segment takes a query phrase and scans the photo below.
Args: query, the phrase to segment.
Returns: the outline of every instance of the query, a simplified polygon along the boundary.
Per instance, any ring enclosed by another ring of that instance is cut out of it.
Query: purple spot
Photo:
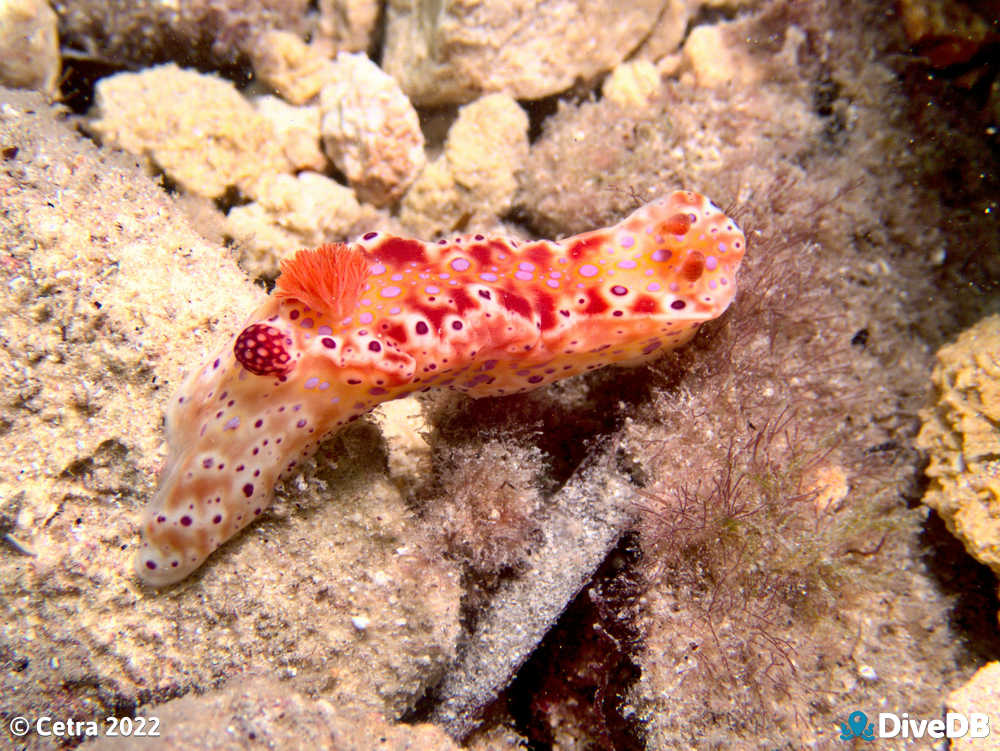
[[[675,310],[683,310],[686,306],[686,302],[682,300],[674,300],[671,304],[671,308]]]
[[[479,296],[487,300],[491,300],[491,295],[489,291],[485,290],[479,290],[478,293]]]
[[[337,346],[335,340],[329,337],[324,337],[321,341],[324,347],[329,349],[333,349]]]
[[[466,271],[470,266],[470,262],[464,258],[457,258],[452,261],[450,265],[453,270],[461,272],[462,271]]]
[[[311,377],[305,382],[304,387],[306,389],[310,389],[315,388],[319,381],[318,377]]]
[[[314,324],[313,318],[304,318],[300,324],[301,327],[307,329],[312,328]]]
[[[216,359],[213,364],[213,369],[218,369],[218,368],[220,365],[220,359]]]
[[[428,333],[429,329],[428,325],[423,321],[418,321],[415,326],[415,330],[418,335],[424,335]]]
[[[228,421],[224,427],[224,430],[235,430],[239,426],[240,422],[239,417],[233,417]]]
[[[460,330],[464,327],[461,321],[455,320],[457,321],[453,321],[451,325],[454,330]]]
[[[301,419],[297,421],[296,425],[298,428],[302,428],[306,426],[307,422],[305,419]]]
[[[260,428],[263,423],[263,419],[259,419],[255,421],[254,426],[256,428]]]
[[[146,567],[151,570],[155,570],[157,568],[157,564],[153,561],[151,560],[147,560],[146,563]]]
[[[652,260],[656,262],[660,262],[665,261],[670,259],[672,255],[671,251],[666,249],[658,249],[652,253]]]
[[[186,527],[190,526],[193,522],[192,518],[187,515],[180,517],[181,525]]]
[[[213,524],[217,524],[221,523],[222,519],[222,514],[218,514],[213,517]]]
[[[380,352],[382,348],[380,343],[376,341],[370,341],[368,347],[371,352],[376,352],[374,353]]]
[[[545,378],[541,375],[533,375],[526,380],[530,383],[540,383]]]
[[[166,522],[166,517],[160,514],[157,518],[157,522],[162,523]]]
[[[298,319],[301,313],[297,310],[292,310],[289,315],[290,319],[294,321]]]
[[[204,468],[208,469],[212,467],[215,461],[211,458],[207,458],[203,460],[202,464]]]
[[[599,269],[592,264],[584,264],[578,269],[578,273],[582,276],[587,278],[595,276],[599,273]]]
[[[387,393],[385,388],[377,387],[372,387],[369,391],[370,394],[375,395],[382,395]]]
[[[624,286],[618,285],[614,285],[611,289],[612,294],[619,296],[623,296],[627,294],[628,290]]]
[[[371,240],[378,236],[376,232],[375,232],[369,232],[364,235],[362,239],[366,241],[367,241]]]
[[[325,325],[321,326],[317,329],[317,334],[322,336],[323,335],[329,335],[333,333],[331,327]]]
[[[242,488],[243,493],[247,498],[251,497],[254,491],[254,486],[250,483],[246,483]]]

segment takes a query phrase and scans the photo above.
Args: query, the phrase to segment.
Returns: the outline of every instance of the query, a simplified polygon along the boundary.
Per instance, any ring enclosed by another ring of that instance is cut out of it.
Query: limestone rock
[[[640,45],[652,29],[668,0],[643,0],[619,5],[601,0],[518,0],[509,3],[498,0],[456,0],[445,4],[431,0],[390,0],[387,9],[386,39],[383,66],[396,79],[415,104],[429,106],[468,102],[483,93],[504,92],[518,99],[537,99],[565,90],[579,79],[587,80],[613,68]]]
[[[269,121],[282,152],[294,170],[323,171],[328,165],[328,161],[320,146],[320,115],[318,106],[293,106],[274,96],[261,96],[252,101],[258,113]]]
[[[643,60],[619,64],[602,85],[602,95],[624,108],[641,108],[649,104],[653,97],[660,91],[661,83],[659,71],[651,62]]]
[[[937,404],[921,413],[924,424],[917,438],[917,446],[928,452],[930,459],[926,472],[931,481],[923,500],[940,514],[951,532],[960,539],[970,554],[1000,575],[1000,430],[997,426],[1000,422],[1000,316],[990,316],[962,333],[954,343],[942,347],[937,354],[938,363],[932,375],[937,394]]]
[[[404,198],[400,219],[415,233],[424,236],[448,233],[467,225],[485,228],[495,224],[500,216],[508,212],[518,186],[517,177],[528,157],[528,116],[515,100],[504,94],[493,94],[481,98],[461,108],[446,137],[443,156],[428,165]]]
[[[393,78],[382,71],[363,54],[339,53],[335,61],[333,79],[321,90],[322,133],[324,148],[333,162],[346,176],[360,198],[379,206],[387,205],[399,198],[425,165],[424,141],[416,112]]]
[[[259,114],[232,84],[217,77],[186,70],[170,64],[135,73],[124,73],[103,79],[97,85],[93,118],[88,125],[105,144],[145,157],[186,192],[217,199],[233,186],[251,197],[262,175],[287,171],[289,166],[268,120]]]
[[[141,738],[141,746],[152,751],[197,747],[206,751],[239,751],[250,746],[280,749],[305,748],[327,751],[366,751],[377,748],[381,751],[458,751],[459,747],[439,728],[427,724],[409,725],[389,723],[383,716],[341,704],[335,705],[324,699],[309,698],[273,678],[261,676],[249,676],[222,689],[199,696],[188,696],[172,700],[158,707],[152,713],[160,720],[158,737]],[[111,739],[103,739],[89,746],[95,751],[111,751],[137,748],[136,738],[118,737]]]
[[[167,60],[183,60],[188,66],[206,70],[242,64],[244,57],[252,55],[259,36],[270,29],[283,29],[302,36],[309,31],[309,0],[73,0],[58,2],[60,40],[65,48],[84,51],[92,58],[135,69]]]
[[[457,184],[472,194],[474,202],[497,216],[509,210],[512,197],[517,187],[516,176],[528,156],[528,117],[515,100],[503,93],[483,97],[460,109],[458,118],[449,130],[444,151],[451,172]]]
[[[992,715],[990,724],[995,723],[995,708],[1000,706],[1000,662],[993,661],[980,668],[967,684],[951,692],[946,703],[949,712],[965,714],[968,719],[973,713],[988,713]],[[971,731],[967,736],[950,739],[950,751],[1000,751],[1000,736],[996,732],[995,727],[991,727],[987,737],[973,737]]]
[[[691,70],[698,85],[705,87],[719,87],[727,84],[750,85],[760,81],[759,66],[752,64],[746,45],[737,35],[731,33],[730,27],[726,24],[700,25],[691,30],[685,42],[682,53],[685,66]]]
[[[280,258],[299,249],[342,239],[353,233],[355,225],[365,213],[351,190],[318,173],[304,172],[296,176],[284,174],[270,176],[259,184],[258,201],[231,209],[228,216],[229,228],[242,247],[241,265],[249,272],[256,275],[272,276],[276,274]]]
[[[255,73],[264,84],[271,87],[286,101],[295,105],[303,104],[317,95],[324,85],[330,80],[332,63],[321,50],[305,43],[298,35],[286,31],[272,30],[259,36],[251,52],[251,60]]]
[[[45,0],[1,0],[0,5],[0,84],[8,86],[35,89],[51,94],[55,93],[60,70],[60,58],[56,15]]]
[[[380,0],[319,0],[319,12],[318,45],[330,45],[331,50],[339,51],[364,52],[370,48],[381,6]]]

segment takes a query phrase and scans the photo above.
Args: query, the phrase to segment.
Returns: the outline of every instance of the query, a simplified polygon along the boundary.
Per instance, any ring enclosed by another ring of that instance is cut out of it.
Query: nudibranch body
[[[167,415],[168,459],[142,525],[143,541],[136,558],[136,572],[148,584],[160,586],[176,582],[193,571],[218,547],[257,517],[270,505],[274,484],[326,436],[383,401],[430,388],[451,388],[476,397],[516,394],[608,364],[635,365],[689,341],[701,324],[720,315],[731,301],[746,239],[736,224],[705,198],[692,192],[676,192],[645,205],[617,225],[557,241],[522,242],[477,234],[431,243],[371,233],[352,244],[327,245],[284,261],[275,290],[237,336],[190,377],[173,399]]]

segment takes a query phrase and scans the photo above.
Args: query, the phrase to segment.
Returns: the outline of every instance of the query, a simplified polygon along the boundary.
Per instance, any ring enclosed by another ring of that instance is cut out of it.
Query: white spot
[[[351,617],[351,622],[355,629],[361,632],[366,631],[372,621],[367,617],[358,615]]]

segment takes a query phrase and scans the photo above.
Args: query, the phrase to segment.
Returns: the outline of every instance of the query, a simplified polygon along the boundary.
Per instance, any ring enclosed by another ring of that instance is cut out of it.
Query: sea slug
[[[198,568],[214,550],[262,514],[271,502],[274,484],[329,434],[384,401],[431,388],[454,388],[475,397],[515,394],[609,364],[637,365],[689,341],[701,324],[720,315],[734,298],[736,272],[745,251],[745,237],[735,223],[706,198],[692,192],[675,192],[644,205],[617,225],[560,240],[524,242],[478,234],[429,243],[371,232],[352,244],[333,244],[301,252],[283,262],[274,292],[225,346],[189,377],[169,405],[166,424],[169,454],[157,490],[145,514],[135,568],[142,581],[157,587],[177,582]]]

